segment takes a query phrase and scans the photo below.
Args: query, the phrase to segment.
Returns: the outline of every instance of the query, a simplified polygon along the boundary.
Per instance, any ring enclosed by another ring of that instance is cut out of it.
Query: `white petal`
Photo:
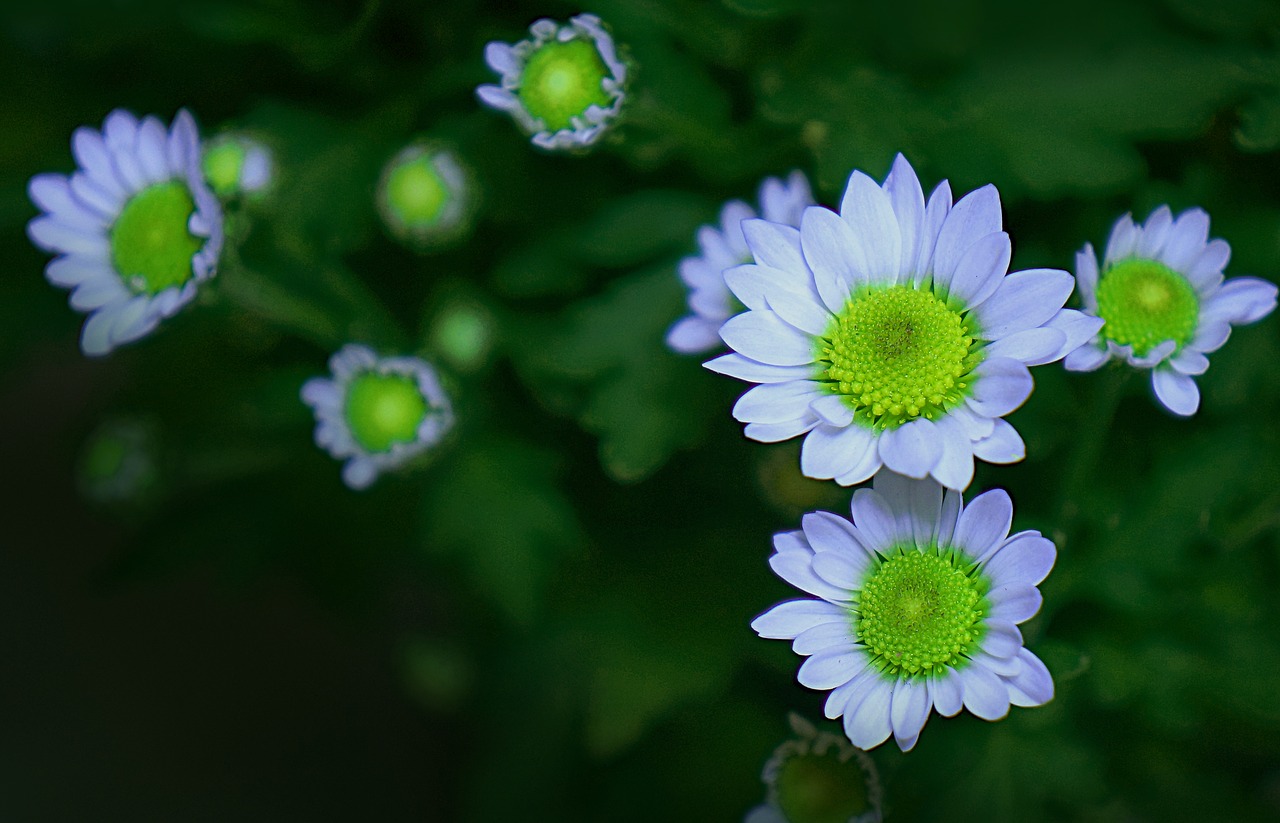
[[[985,628],[986,630],[981,642],[981,648],[983,652],[997,658],[1009,658],[1014,656],[1023,645],[1023,640],[1021,632],[1013,623],[1006,621],[995,621],[987,620]]]
[[[669,329],[666,338],[667,345],[674,351],[685,354],[698,354],[724,346],[718,334],[721,323],[709,321],[705,318],[694,315],[682,318]]]
[[[958,671],[964,695],[964,706],[975,715],[986,720],[997,720],[1003,718],[1008,712],[1010,704],[1008,690],[1001,679],[988,669],[977,663],[972,663]]]
[[[1130,257],[1134,254],[1139,236],[1139,233],[1130,214],[1126,213],[1114,223],[1105,249],[1104,260],[1104,268],[1108,268],[1116,261]]]
[[[1191,208],[1181,213],[1174,222],[1169,239],[1158,259],[1175,271],[1185,271],[1201,253],[1207,241],[1210,221],[1207,213],[1201,208]]]
[[[895,158],[883,187],[888,196],[896,219],[901,241],[901,257],[898,269],[903,275],[921,274],[925,267],[921,257],[921,243],[925,228],[925,202],[920,181],[909,163],[900,152]]]
[[[521,68],[521,62],[510,45],[502,42],[494,41],[486,44],[484,51],[485,61],[491,69],[500,74],[517,74]]]
[[[1154,391],[1161,403],[1173,413],[1182,416],[1189,416],[1195,413],[1199,406],[1200,396],[1197,385],[1191,377],[1167,367],[1153,369],[1152,378]]]
[[[798,589],[829,601],[843,601],[849,599],[849,591],[833,585],[818,577],[813,571],[811,565],[811,556],[806,552],[777,552],[770,557],[769,564],[772,570],[782,579]]]
[[[950,717],[959,713],[963,707],[963,689],[960,678],[955,670],[948,668],[942,674],[930,678],[930,685],[936,710],[943,716]]]
[[[913,748],[932,708],[926,682],[922,680],[900,680],[895,685],[892,694],[890,716],[895,740],[902,751],[909,751]]]
[[[1225,241],[1220,239],[1213,239],[1206,244],[1204,249],[1195,259],[1185,271],[1187,278],[1203,295],[1205,288],[1221,282],[1224,270],[1230,258],[1231,252],[1229,244]]]
[[[1012,273],[1003,279],[992,296],[976,308],[975,315],[979,324],[977,335],[982,339],[995,340],[1022,330],[1040,326],[1056,314],[1070,295],[1074,287],[1075,280],[1068,272],[1052,269],[1032,269]]]
[[[824,704],[824,716],[833,720],[857,707],[880,679],[878,672],[870,668],[865,668],[860,675],[831,691]]]
[[[874,677],[869,691],[853,709],[845,709],[844,726],[846,734],[852,743],[859,748],[866,750],[883,743],[891,733],[890,707],[893,688],[893,683],[882,676],[868,675]]]
[[[1102,366],[1109,358],[1108,352],[1100,347],[1094,342],[1089,342],[1070,352],[1064,357],[1063,366],[1067,371],[1084,372],[1093,371]]]
[[[820,624],[837,622],[847,624],[850,618],[848,610],[825,601],[807,598],[781,602],[754,619],[750,626],[761,638],[793,640],[801,633]]]
[[[766,295],[769,307],[783,320],[797,329],[815,338],[825,335],[832,323],[832,316],[816,296],[798,295],[779,288]]]
[[[1203,374],[1209,366],[1208,358],[1200,352],[1185,346],[1180,352],[1169,361],[1169,366],[1184,375],[1196,375]]]
[[[1007,492],[1002,489],[994,489],[976,497],[962,510],[952,544],[974,559],[982,560],[1007,538],[1012,521],[1013,511],[1012,502]]]
[[[817,690],[833,689],[850,681],[867,666],[867,654],[863,649],[847,646],[828,649],[816,653],[804,661],[797,674],[797,680],[806,687]]]
[[[1056,559],[1056,548],[1053,542],[1035,532],[1022,532],[1003,543],[989,559],[984,568],[995,586],[1027,585],[1036,586],[1048,575]]]
[[[763,310],[770,309],[771,300],[786,294],[806,299],[815,304],[814,309],[820,312],[824,318],[828,316],[812,283],[811,277],[807,271],[797,272],[774,268],[760,264],[747,264],[728,268],[719,275],[728,290],[750,309]],[[825,324],[817,333],[825,332]]]
[[[851,623],[832,622],[817,625],[800,633],[793,642],[793,650],[796,654],[805,655],[811,655],[835,647],[849,647],[853,641],[853,631]]]
[[[774,383],[755,386],[740,397],[733,409],[733,417],[741,422],[780,423],[803,417],[811,401],[820,396],[822,391],[818,384],[811,381],[792,381],[784,383]]]
[[[1251,277],[1238,277],[1226,281],[1218,291],[1206,301],[1202,311],[1202,323],[1206,320],[1223,321],[1236,325],[1251,323],[1261,319],[1272,312],[1277,304],[1277,284],[1262,279]]]
[[[779,423],[749,423],[744,428],[744,435],[749,438],[758,442],[773,443],[780,442],[809,432],[821,422],[816,415],[809,414],[807,416]]]
[[[1231,331],[1231,326],[1225,321],[1210,320],[1201,323],[1197,329],[1196,333],[1188,347],[1204,353],[1212,353],[1226,343]]]
[[[952,207],[952,194],[948,182],[944,180],[932,192],[927,203],[918,259],[917,283],[922,284],[933,277],[934,260],[939,234],[949,215]]]
[[[90,315],[82,328],[81,335],[81,349],[87,356],[101,356],[110,352],[113,346],[110,336],[111,328],[115,320],[116,306],[107,306]]]
[[[1027,585],[1013,585],[1011,586],[995,586],[990,592],[988,598],[993,604],[988,619],[1021,623],[1030,619],[1038,612],[1043,601],[1043,597],[1035,587]]]
[[[850,486],[859,484],[871,478],[882,466],[877,450],[872,442],[863,454],[860,459],[850,466],[841,474],[837,475],[834,479],[840,486]]]
[[[946,488],[960,490],[967,488],[972,479],[974,471],[974,454],[970,438],[957,418],[951,414],[938,420],[935,424],[941,446],[940,456],[931,473],[934,478]]]
[[[359,491],[368,488],[377,477],[377,468],[373,461],[366,458],[354,457],[345,464],[341,473],[343,481],[351,490]]]
[[[1032,362],[1023,361],[1029,366],[1038,365],[1059,360],[1083,346],[1095,337],[1105,323],[1101,318],[1071,309],[1061,309],[1042,327],[1061,331],[1065,337],[1064,343],[1060,350],[1047,360]]]
[[[962,492],[948,488],[944,493],[941,512],[939,516],[937,542],[940,547],[948,547],[954,545],[954,536],[963,507]]]
[[[100,133],[88,127],[78,127],[73,134],[72,143],[72,151],[80,168],[96,183],[107,192],[118,197],[123,197],[126,192],[115,172],[110,153]]]
[[[888,196],[875,181],[860,171],[854,171],[847,183],[839,214],[852,230],[865,257],[865,267],[860,269],[864,282],[882,281],[896,283],[901,257],[901,236],[896,218]]]
[[[805,438],[801,453],[801,467],[803,475],[818,479],[832,479],[860,461],[869,449],[874,448],[875,435],[856,424],[841,428],[823,424],[813,429]]]
[[[827,424],[840,428],[849,427],[853,421],[854,414],[847,401],[840,395],[827,395],[815,399],[810,405],[811,410],[819,416]]]
[[[168,152],[171,168],[176,171],[185,169],[196,179],[202,179],[200,173],[200,144],[198,131],[193,115],[186,109],[180,109],[176,115],[170,127],[168,145]],[[348,463],[348,468],[353,472],[358,480],[363,480],[366,473],[364,469],[352,469]],[[376,476],[376,468],[371,465],[367,473]],[[371,475],[365,484],[373,482]]]
[[[808,366],[780,366],[762,363],[735,353],[730,353],[711,360],[703,364],[705,368],[715,372],[746,381],[758,383],[777,383],[808,379],[812,373],[812,368]]]
[[[992,357],[1009,357],[1030,366],[1051,362],[1059,357],[1067,342],[1067,337],[1061,330],[1045,327],[1039,327],[1021,331],[995,341],[985,348],[985,355]]]
[[[975,241],[962,256],[948,286],[948,297],[966,307],[977,306],[994,294],[1007,273],[1011,255],[1011,246],[1008,234],[1002,231],[990,234]]]
[[[886,429],[881,435],[878,442],[879,454],[886,467],[907,477],[925,478],[933,468],[941,455],[942,445],[932,421],[922,417],[895,428]]]
[[[73,174],[70,179],[70,187],[77,200],[87,208],[96,212],[105,223],[113,221],[123,206],[125,198],[123,190],[117,185],[108,190],[85,173],[81,171]]]
[[[119,282],[119,277],[109,264],[98,258],[76,255],[58,257],[49,263],[45,270],[46,278],[55,286],[70,288],[89,281],[99,279],[110,279]]]
[[[73,292],[70,299],[71,306],[79,311],[88,312],[114,302],[128,300],[131,296],[118,277],[97,277],[82,283]]]
[[[976,458],[995,464],[1009,464],[1025,459],[1025,444],[1021,437],[1011,424],[1002,419],[996,419],[992,434],[972,444],[973,453]]]
[[[40,248],[53,253],[99,257],[105,257],[108,248],[105,234],[71,227],[51,216],[42,216],[33,219],[27,225],[27,233],[32,242]]]
[[[802,249],[807,265],[813,273],[817,290],[827,308],[833,313],[839,313],[844,309],[849,297],[851,286],[866,284],[861,273],[865,271],[866,263],[853,230],[835,213],[822,207],[815,206],[805,209],[800,229]]]
[[[798,229],[757,218],[743,221],[741,228],[747,243],[757,263],[777,269],[799,274],[809,272],[802,253],[800,233]]]
[[[826,550],[818,552],[813,558],[812,565],[814,572],[833,585],[852,592],[859,587],[871,561],[870,555],[859,546],[841,551]]]
[[[993,185],[989,184],[968,194],[951,208],[939,232],[933,259],[934,283],[944,288],[949,288],[953,276],[963,256],[974,242],[1002,229],[1001,209],[998,192]]]
[[[476,95],[483,104],[500,111],[512,111],[521,107],[518,97],[510,91],[497,85],[483,85],[476,88]]]
[[[1099,276],[1097,258],[1091,243],[1086,243],[1083,249],[1076,253],[1076,268],[1077,290],[1084,305],[1088,310],[1096,312],[1096,293]]]
[[[1054,686],[1052,677],[1041,660],[1025,648],[1019,651],[1018,656],[1023,665],[1020,673],[1006,681],[1011,703],[1016,706],[1031,707],[1043,705],[1054,697]]]
[[[816,356],[814,340],[783,321],[773,312],[749,311],[729,319],[720,330],[720,336],[732,349],[754,360],[764,363],[783,366],[804,365],[813,362]]]
[[[851,505],[854,524],[865,539],[863,544],[870,550],[884,552],[911,537],[900,528],[893,507],[885,497],[873,489],[859,488],[853,495]]]
[[[975,378],[972,397],[966,402],[972,410],[987,418],[1003,417],[1021,406],[1029,396],[1034,386],[1029,370],[1021,362],[1008,358],[991,358],[981,363],[975,370]]]
[[[1172,213],[1167,205],[1162,205],[1152,212],[1142,227],[1135,251],[1137,257],[1148,259],[1157,259],[1168,240],[1173,222]]]
[[[913,539],[918,546],[928,546],[936,541],[943,497],[943,488],[931,478],[921,481],[911,483],[908,505],[908,511]]]
[[[145,180],[155,184],[171,178],[167,155],[167,136],[165,128],[161,122],[154,117],[147,117],[143,121],[138,131],[137,145],[134,154]],[[116,157],[121,155],[117,152]]]

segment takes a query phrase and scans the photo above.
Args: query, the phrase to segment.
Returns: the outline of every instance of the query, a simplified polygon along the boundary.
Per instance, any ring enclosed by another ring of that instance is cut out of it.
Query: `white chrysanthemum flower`
[[[1046,268],[1007,273],[1011,254],[1010,237],[1003,231],[999,195],[990,184],[967,195],[954,205],[945,180],[926,201],[912,166],[899,154],[882,188],[860,171],[850,177],[839,214],[819,206],[805,209],[799,229],[760,219],[743,221],[742,229],[756,262],[725,271],[727,286],[749,310],[726,321],[719,334],[734,352],[706,363],[709,369],[761,385],[744,393],[733,410],[749,438],[770,443],[805,434],[800,463],[805,475],[850,486],[872,477],[882,466],[913,478],[932,476],[949,488],[964,490],[972,479],[975,457],[998,464],[1023,459],[1025,447],[1018,433],[1002,418],[1025,402],[1034,385],[1028,367],[1056,361],[1095,333],[1101,321],[1062,307],[1074,285],[1070,273]]]
[[[431,141],[412,143],[400,151],[387,163],[381,174],[376,196],[378,210],[391,234],[406,244],[422,249],[444,244],[463,236],[471,226],[471,217],[476,204],[475,189],[469,173],[453,151]]]
[[[1229,337],[1231,326],[1255,322],[1270,313],[1277,304],[1277,285],[1259,278],[1241,277],[1224,282],[1224,269],[1230,256],[1230,247],[1223,239],[1209,239],[1209,216],[1200,208],[1191,208],[1174,217],[1167,204],[1154,210],[1143,225],[1136,225],[1128,213],[1117,221],[1108,240],[1101,270],[1092,245],[1087,243],[1076,257],[1076,275],[1085,311],[1106,321],[1099,332],[1065,358],[1064,367],[1073,371],[1093,371],[1109,360],[1121,360],[1136,368],[1152,370],[1153,391],[1164,406],[1177,415],[1187,416],[1196,412],[1201,397],[1193,376],[1204,373],[1209,366],[1206,355],[1219,349]]]
[[[139,119],[124,110],[115,110],[106,118],[102,132],[83,126],[74,132],[71,146],[79,169],[70,175],[47,173],[34,176],[29,185],[30,198],[44,213],[28,223],[28,236],[42,249],[60,255],[46,267],[46,277],[53,285],[73,290],[70,299],[72,307],[89,315],[82,329],[81,347],[86,355],[103,356],[118,346],[143,337],[196,296],[198,285],[214,275],[221,249],[223,218],[218,201],[203,180],[197,124],[186,109],[179,112],[169,130],[155,116]]]
[[[838,821],[842,823],[879,823],[882,819],[882,792],[876,767],[866,753],[849,745],[845,739],[816,729],[813,724],[793,713],[789,719],[796,737],[779,746],[765,765],[762,775],[768,794],[766,802],[748,812],[743,823],[815,823],[819,821]]]
[[[721,210],[719,226],[706,225],[699,228],[697,238],[700,254],[684,258],[679,265],[680,277],[690,290],[687,302],[692,313],[676,322],[668,332],[666,340],[669,348],[681,353],[702,353],[722,346],[718,331],[728,318],[744,309],[731,294],[725,283],[723,273],[726,269],[753,261],[752,254],[741,227],[742,220],[758,217],[756,211],[743,200],[731,200]],[[767,178],[759,188],[760,217],[768,221],[798,228],[804,209],[814,204],[810,186],[803,173],[794,170],[786,180]]]
[[[402,466],[439,442],[453,425],[453,407],[431,365],[415,357],[379,357],[365,345],[348,344],[331,357],[329,362],[332,378],[313,378],[302,385],[301,400],[313,407],[317,421],[315,441],[337,459],[347,461],[341,474],[346,485],[355,490],[367,488],[379,474]]]
[[[1053,680],[1043,663],[1025,647],[1017,625],[1035,616],[1043,600],[1037,588],[1057,558],[1054,544],[1034,530],[1008,536],[1013,514],[1009,496],[1000,489],[981,494],[964,507],[960,494],[928,479],[914,480],[882,471],[870,487],[856,490],[852,502],[853,523],[823,511],[804,516],[801,530],[776,535],[770,565],[781,578],[815,597],[782,602],[755,619],[751,625],[761,637],[792,640],[795,652],[808,657],[798,671],[798,682],[812,689],[831,690],[824,711],[830,720],[843,716],[845,732],[854,745],[867,750],[893,735],[902,750],[912,749],[932,709],[949,717],[966,708],[983,720],[1004,718],[1011,706],[1039,706],[1053,698]]]
[[[531,137],[534,144],[547,150],[582,149],[596,142],[618,120],[624,103],[628,66],[601,20],[593,14],[579,14],[563,25],[543,18],[530,25],[530,37],[513,45],[495,41],[487,44],[484,56],[489,67],[500,75],[500,84],[478,86],[476,94],[485,105],[510,114]]]
[[[275,173],[274,157],[266,144],[247,134],[227,131],[206,142],[203,151],[202,167],[206,180],[215,193],[224,200],[239,196],[258,198],[265,196],[274,181]]]

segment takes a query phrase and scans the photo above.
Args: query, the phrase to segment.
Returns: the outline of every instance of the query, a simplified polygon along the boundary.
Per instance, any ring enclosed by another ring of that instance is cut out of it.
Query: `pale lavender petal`
[[[1189,416],[1195,413],[1200,403],[1200,396],[1198,388],[1192,377],[1178,372],[1171,368],[1161,367],[1153,370],[1152,375],[1153,386],[1156,396],[1165,407],[1175,414],[1182,416]]]

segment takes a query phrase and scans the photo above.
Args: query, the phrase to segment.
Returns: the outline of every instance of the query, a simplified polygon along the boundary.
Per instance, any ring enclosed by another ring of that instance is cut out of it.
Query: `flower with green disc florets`
[[[451,402],[431,364],[414,357],[379,357],[368,346],[348,344],[330,358],[331,378],[312,378],[302,386],[301,399],[314,410],[316,418],[315,441],[334,458],[347,461],[341,474],[347,486],[358,491],[370,486],[380,473],[401,467],[438,444],[454,424]]]
[[[1232,326],[1255,322],[1270,313],[1277,304],[1277,284],[1249,276],[1224,281],[1224,269],[1230,256],[1230,247],[1223,239],[1209,239],[1209,215],[1197,207],[1174,216],[1168,206],[1160,206],[1139,226],[1126,213],[1113,227],[1100,268],[1091,243],[1077,253],[1076,275],[1085,311],[1106,321],[1099,332],[1064,359],[1064,367],[1073,371],[1093,371],[1109,360],[1123,361],[1135,368],[1152,370],[1152,386],[1159,401],[1173,413],[1188,417],[1198,409],[1201,395],[1193,377],[1205,373],[1209,364],[1206,356],[1226,343]]]
[[[709,361],[707,368],[760,385],[743,394],[733,410],[749,438],[769,443],[804,435],[800,466],[806,476],[852,485],[872,477],[882,466],[912,478],[934,477],[946,487],[964,490],[972,479],[975,457],[998,464],[1022,460],[1025,448],[1019,434],[1002,418],[1025,402],[1033,387],[1029,367],[1057,360],[1094,334],[1102,321],[1062,307],[1073,288],[1073,278],[1064,270],[1038,269],[1009,273],[1010,238],[1003,230],[999,197],[993,185],[978,189],[954,204],[946,181],[926,201],[914,170],[900,154],[882,188],[860,171],[850,177],[839,213],[817,206],[804,210],[799,229],[766,220],[745,220],[741,226],[755,262],[725,271],[726,285],[748,310],[727,320],[719,334],[734,352]]]
[[[30,198],[43,212],[28,224],[28,235],[37,246],[59,256],[47,265],[45,275],[53,285],[72,290],[70,305],[88,316],[81,333],[81,348],[86,355],[99,356],[146,335],[196,297],[198,285],[214,275],[223,240],[223,214],[216,198],[203,179],[199,138],[194,120],[188,111],[180,111],[169,129],[156,117],[138,118],[122,109],[107,116],[102,131],[83,126],[74,132],[71,147],[79,168],[70,175],[50,173],[36,175],[29,183]]]
[[[753,620],[752,626],[761,637],[792,640],[795,653],[808,657],[797,672],[801,685],[830,692],[824,710],[830,720],[843,716],[844,729],[852,744],[867,750],[893,735],[901,750],[911,750],[932,710],[949,717],[964,708],[986,720],[1003,718],[1011,706],[1040,706],[1053,697],[1053,682],[1044,664],[1025,647],[1018,625],[1034,616],[1043,601],[1037,588],[1057,558],[1054,544],[1034,530],[1009,535],[1013,505],[1003,489],[986,492],[964,506],[959,492],[944,489],[931,479],[915,480],[881,471],[870,488],[856,490],[852,503],[853,522],[823,511],[804,516],[801,530],[776,535],[770,565],[780,577],[812,596],[780,603]]]
[[[599,140],[617,122],[625,102],[628,67],[608,31],[597,16],[583,13],[562,24],[543,18],[530,25],[530,37],[517,43],[490,42],[485,49],[485,61],[500,77],[500,84],[478,86],[477,95],[486,106],[509,113],[539,147],[551,150],[583,149]]]

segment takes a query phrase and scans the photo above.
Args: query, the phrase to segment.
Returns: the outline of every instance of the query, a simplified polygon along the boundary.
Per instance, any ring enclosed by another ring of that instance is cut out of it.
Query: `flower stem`
[[[1095,382],[1092,401],[1076,430],[1082,433],[1064,476],[1060,500],[1059,527],[1065,530],[1080,514],[1080,496],[1094,475],[1100,455],[1107,442],[1117,408],[1133,370],[1123,366],[1113,366],[1103,371]]]

